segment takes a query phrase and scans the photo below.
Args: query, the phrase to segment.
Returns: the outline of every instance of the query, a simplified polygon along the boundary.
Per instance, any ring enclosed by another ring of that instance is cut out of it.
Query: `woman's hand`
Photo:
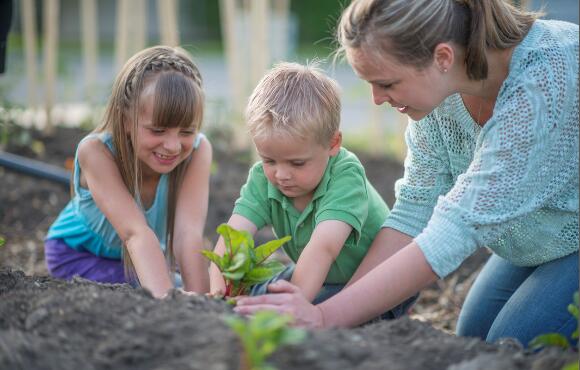
[[[237,299],[237,304],[233,311],[244,315],[248,315],[265,310],[275,311],[282,314],[287,314],[293,317],[293,326],[312,328],[324,328],[324,322],[321,310],[316,306],[311,304],[303,295],[300,288],[284,280],[280,280],[268,286],[268,290],[271,294],[250,297],[246,296]]]

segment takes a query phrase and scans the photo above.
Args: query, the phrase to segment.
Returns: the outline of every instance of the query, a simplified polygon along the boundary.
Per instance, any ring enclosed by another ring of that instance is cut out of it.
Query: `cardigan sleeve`
[[[578,105],[572,101],[578,98],[577,73],[574,81],[554,78],[558,67],[540,59],[506,82],[500,91],[492,117],[483,128],[477,141],[473,160],[464,174],[460,175],[451,190],[439,199],[427,227],[415,238],[435,273],[442,278],[457,268],[461,262],[477,248],[494,242],[519,220],[542,208],[549,202],[568,191],[566,187],[578,180]],[[570,100],[571,106],[566,108],[566,100]]]
[[[404,165],[404,177],[396,182],[395,187],[396,201],[391,212],[382,227],[390,227],[413,237],[417,236],[424,228],[429,220],[439,196],[446,193],[453,186],[453,181],[441,135],[437,122],[436,113],[432,113],[419,121],[410,120],[405,135],[405,139],[407,147],[407,154]]]

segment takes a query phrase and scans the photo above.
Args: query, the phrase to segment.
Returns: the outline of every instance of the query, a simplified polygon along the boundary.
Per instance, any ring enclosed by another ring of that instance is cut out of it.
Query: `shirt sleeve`
[[[539,63],[530,67],[516,79],[512,80],[500,91],[492,117],[483,128],[477,141],[473,160],[464,174],[460,175],[451,190],[444,196],[440,197],[427,227],[416,239],[435,273],[442,278],[457,268],[463,260],[477,248],[494,242],[520,219],[540,209],[566,189],[578,175],[578,111],[568,110],[577,117],[572,119],[557,107],[578,98],[577,81],[564,83],[552,77],[553,71],[549,63]]]
[[[445,159],[447,155],[434,112],[418,122],[410,120],[405,135],[405,139],[407,147],[407,154],[404,165],[405,169],[403,178],[397,181],[395,185],[396,201],[391,212],[382,227],[389,227],[414,237],[418,235],[425,227],[431,216],[439,196],[448,192],[454,183],[448,164]]]
[[[326,192],[319,203],[315,218],[315,224],[328,220],[336,220],[344,222],[352,226],[355,233],[355,240],[357,244],[360,239],[362,227],[367,218],[369,209],[369,197],[366,186],[366,178],[362,166],[350,161],[346,161],[337,165],[332,174]]]
[[[236,200],[233,213],[238,214],[247,218],[259,229],[271,223],[271,214],[268,199],[268,182],[262,167],[261,162],[258,162],[250,169],[247,181],[240,190],[240,197]]]

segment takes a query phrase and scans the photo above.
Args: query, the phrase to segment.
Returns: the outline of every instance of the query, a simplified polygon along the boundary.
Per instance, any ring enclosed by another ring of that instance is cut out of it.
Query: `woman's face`
[[[346,56],[355,73],[362,79],[368,82],[371,86],[374,103],[380,105],[387,102],[401,113],[406,114],[414,120],[418,120],[426,116],[446,98],[450,93],[443,78],[443,73],[433,63],[420,70],[413,66],[398,63],[392,58],[385,57],[379,58],[378,54],[366,52],[360,48],[347,50]]]

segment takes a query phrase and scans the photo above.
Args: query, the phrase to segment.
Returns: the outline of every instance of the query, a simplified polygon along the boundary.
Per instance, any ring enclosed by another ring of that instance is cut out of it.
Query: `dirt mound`
[[[223,302],[201,296],[188,296],[175,292],[166,300],[155,300],[146,291],[123,285],[96,284],[82,279],[67,282],[45,277],[29,277],[20,272],[0,270],[0,369],[56,369],[61,370],[76,369],[238,369],[241,350],[237,338],[222,320],[223,316],[232,313],[231,308]],[[480,369],[496,370],[517,369],[558,369],[575,358],[575,353],[552,350],[533,355],[509,346],[491,345],[476,339],[459,338],[435,329],[426,323],[406,318],[395,321],[376,323],[355,329],[337,329],[309,332],[306,340],[300,344],[283,347],[272,356],[270,363],[279,369],[405,369],[450,369],[457,370]]]

